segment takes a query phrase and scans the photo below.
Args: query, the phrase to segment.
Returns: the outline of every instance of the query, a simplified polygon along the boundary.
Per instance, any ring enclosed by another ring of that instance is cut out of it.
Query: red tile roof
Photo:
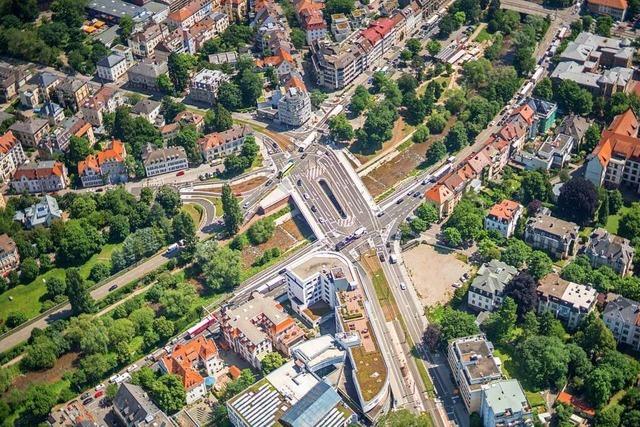
[[[49,162],[52,163],[52,167],[40,167],[38,164],[34,165],[29,165],[18,168],[14,176],[14,180],[19,180],[25,177],[30,180],[34,180],[47,178],[53,175],[64,177],[64,166],[62,162],[54,161],[56,162]]]
[[[639,122],[632,109],[628,109],[627,111],[615,117],[607,130],[603,131],[599,144],[594,150],[592,154],[599,159],[600,162],[605,168],[612,156],[628,159],[640,159],[640,139],[638,136]]]
[[[521,206],[520,204],[514,201],[505,199],[501,202],[493,206],[488,214],[493,217],[507,221],[511,221],[518,210]]]
[[[610,8],[623,10],[628,8],[628,4],[626,0],[588,0],[588,3],[601,6],[605,6]]]
[[[99,172],[101,165],[107,162],[123,162],[126,155],[126,151],[123,143],[119,140],[114,140],[110,143],[109,147],[101,151],[94,155],[89,155],[85,160],[78,163],[78,172],[81,176],[86,169],[92,169],[95,171]]]
[[[201,361],[205,361],[218,356],[218,351],[214,342],[199,335],[199,337],[185,344],[179,344],[175,346],[170,356],[167,356],[162,359],[164,365],[170,373],[178,375],[182,378],[185,390],[202,383],[203,378],[200,374],[194,367]]]
[[[453,194],[444,184],[437,184],[425,193],[425,198],[438,204],[443,204],[446,200],[450,199]]]
[[[18,142],[18,141],[11,131],[7,131],[4,135],[0,136],[0,152],[4,154],[7,154]]]

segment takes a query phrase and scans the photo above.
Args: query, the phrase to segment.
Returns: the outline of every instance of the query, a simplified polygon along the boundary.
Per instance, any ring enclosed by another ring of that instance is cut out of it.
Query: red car
[[[178,176],[183,176],[185,173],[185,171],[180,171],[175,175]]]
[[[102,396],[103,394],[104,396],[104,391],[100,390],[101,391],[96,392],[94,396],[94,398],[98,398]]]

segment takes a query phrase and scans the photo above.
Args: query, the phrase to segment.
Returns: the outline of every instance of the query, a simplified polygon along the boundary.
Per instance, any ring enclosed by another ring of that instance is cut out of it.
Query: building
[[[518,273],[518,269],[498,260],[492,260],[482,265],[478,271],[476,276],[470,286],[468,294],[468,305],[480,311],[493,311],[501,306],[505,288],[508,284]]]
[[[109,184],[117,184],[127,182],[128,178],[128,173],[125,161],[126,155],[125,145],[119,140],[114,140],[109,143],[107,148],[86,157],[85,160],[78,162],[78,174],[82,182],[83,187],[91,187]]]
[[[55,88],[58,102],[63,108],[69,108],[74,112],[79,110],[86,98],[90,96],[90,90],[88,85],[85,81],[71,77],[68,77],[58,84]]]
[[[59,191],[66,188],[68,180],[67,171],[63,163],[57,161],[50,160],[46,161],[40,161],[28,163],[21,166],[17,169],[10,184],[16,193],[42,193]]]
[[[279,78],[283,78],[285,76],[289,74],[296,69],[296,65],[294,60],[291,54],[286,50],[282,48],[278,48],[274,55],[266,57],[261,60],[256,61],[258,67],[263,68],[270,67],[274,68]]]
[[[267,353],[278,350],[286,355],[290,354],[290,348],[304,339],[304,334],[294,320],[285,313],[283,308],[274,300],[255,292],[252,299],[237,307],[223,309],[221,321],[221,327],[224,338],[231,348],[256,369],[261,369],[261,360]]]
[[[128,84],[135,88],[137,88],[149,91],[155,91],[159,90],[157,82],[160,76],[168,73],[168,67],[166,62],[158,62],[146,59],[139,62],[127,71],[128,79]]]
[[[569,114],[571,115],[566,116],[559,127],[559,133],[571,136],[574,140],[574,150],[579,151],[583,141],[586,132],[590,126],[590,122],[586,119],[578,115],[574,114]]]
[[[38,85],[42,93],[43,98],[47,98],[49,99],[53,98],[57,87],[62,81],[62,79],[56,75],[49,72],[41,72],[35,77],[35,81]]]
[[[0,137],[0,175],[3,183],[7,183],[13,175],[18,167],[26,161],[26,155],[25,155],[21,144],[13,134],[11,130],[10,130]]]
[[[46,101],[41,108],[35,110],[41,117],[46,118],[51,126],[55,126],[61,123],[65,120],[65,116],[64,111],[57,103],[50,101]]]
[[[324,7],[324,2],[313,0],[299,0],[294,2],[295,13],[302,28],[305,32],[307,43],[310,45],[313,41],[323,39],[327,33],[327,25],[324,19],[322,11]]]
[[[497,231],[506,238],[511,237],[515,231],[516,226],[524,210],[523,206],[518,203],[511,200],[503,200],[503,201],[493,206],[484,220],[484,226],[486,230],[493,230]]]
[[[222,83],[229,81],[229,76],[218,70],[203,69],[192,78],[190,86],[190,96],[193,100],[204,103],[208,105],[214,105],[216,101],[218,89]]]
[[[147,177],[150,177],[162,174],[180,171],[188,168],[188,159],[183,147],[154,148],[148,143],[142,155],[143,163]]]
[[[187,110],[184,110],[177,114],[174,119],[174,123],[178,123],[181,127],[188,126],[192,126],[199,132],[203,131],[204,125],[204,117],[200,114]]]
[[[604,184],[616,188],[621,186],[628,187],[640,193],[640,139],[637,134],[640,123],[632,109],[630,109],[615,117],[607,130],[603,131],[599,143],[589,157],[584,177],[598,187]]]
[[[536,98],[528,98],[527,105],[534,113],[531,118],[530,133],[530,138],[534,137],[538,134],[545,134],[555,123],[557,115],[557,104]]]
[[[286,85],[276,92],[273,102],[277,105],[278,117],[279,122],[291,126],[297,127],[301,126],[311,118],[312,113],[312,109],[310,97],[302,81],[295,77],[288,81]],[[298,80],[301,84],[289,83],[293,80]]]
[[[425,199],[435,205],[438,212],[439,220],[448,217],[453,211],[457,202],[452,191],[448,189],[443,183],[438,183],[425,192]]]
[[[585,249],[585,254],[591,262],[591,265],[595,268],[605,265],[611,268],[623,277],[633,272],[633,259],[635,254],[635,250],[628,239],[612,234],[602,228],[597,228],[591,234]]]
[[[338,43],[346,39],[351,33],[351,27],[348,19],[345,15],[340,13],[341,14],[335,14],[331,16],[331,32]]]
[[[336,292],[350,290],[356,288],[355,274],[350,265],[341,255],[331,252],[321,254],[313,254],[305,256],[285,269],[285,276],[287,284],[287,294],[293,310],[314,325],[321,321],[324,314],[333,314],[328,308],[332,309],[337,305]]]
[[[102,126],[105,113],[114,113],[117,107],[124,105],[125,101],[124,97],[118,92],[115,89],[108,86],[103,86],[93,95],[85,100],[81,108],[82,115],[84,119],[93,126],[98,128]]]
[[[139,116],[144,118],[152,124],[156,124],[160,126],[164,125],[164,119],[161,115],[161,102],[155,101],[151,99],[146,98],[142,99],[135,104],[131,110],[131,114]]]
[[[15,62],[10,63],[3,60],[0,63],[0,99],[3,102],[7,102],[14,98],[18,94],[18,90],[30,80],[32,76],[32,64],[27,64]]]
[[[31,118],[24,121],[18,121],[12,124],[9,129],[17,140],[23,145],[29,147],[35,147],[43,140],[50,130],[50,125],[48,120],[40,118]]]
[[[459,387],[461,397],[469,413],[480,411],[484,386],[502,379],[501,364],[500,360],[493,355],[493,344],[483,335],[475,335],[454,340],[450,342],[448,349],[448,360],[455,380]]]
[[[540,280],[537,288],[538,302],[538,313],[550,312],[565,323],[569,329],[575,329],[580,323],[595,307],[596,303],[597,291],[591,287],[567,281],[563,279],[556,273],[550,273]]]
[[[626,0],[587,0],[587,9],[591,12],[595,14],[602,15],[606,15],[610,16],[616,20],[620,21],[624,20],[628,8],[628,4]]]
[[[211,0],[192,0],[181,8],[169,14],[166,23],[173,29],[175,28],[188,29],[195,24],[201,21],[211,13],[212,9],[212,4]]]
[[[483,390],[480,412],[483,422],[483,427],[529,426],[533,425],[532,411],[521,386],[518,380],[513,379],[503,380],[487,385]]]
[[[579,226],[575,223],[559,219],[543,213],[539,213],[535,216],[528,219],[525,230],[524,238],[525,242],[535,249],[543,250],[560,259],[565,259],[575,254],[577,249],[577,243]]]
[[[278,425],[290,427],[319,426],[344,427],[356,419],[355,415],[342,401],[340,396],[331,385],[318,379],[315,375],[305,369],[304,365],[300,366],[295,361],[291,361],[272,372],[252,386],[251,390],[246,390],[226,402],[229,418],[234,427],[252,427]]]
[[[162,426],[169,427],[175,425],[168,416],[156,406],[145,391],[139,386],[125,382],[121,384],[113,401],[113,413],[122,425],[129,427],[145,427]]]
[[[7,234],[2,234],[0,237],[0,272],[4,277],[12,271],[17,269],[20,265],[20,258],[16,244]]]
[[[173,349],[170,355],[165,356],[160,359],[159,364],[160,368],[165,372],[177,375],[182,379],[186,394],[186,402],[188,406],[206,396],[207,392],[204,375],[212,377],[223,369],[224,365],[223,361],[219,358],[218,350],[213,340],[200,336],[184,344],[177,344]]]
[[[253,135],[253,130],[247,125],[234,125],[232,128],[222,132],[217,132],[206,135],[198,140],[197,143],[206,162],[211,162],[216,159],[223,158],[231,154],[240,152],[247,137]]]
[[[169,31],[168,27],[165,25],[152,22],[145,26],[142,30],[132,34],[127,41],[128,45],[132,50],[132,53],[136,56],[146,58],[152,57],[155,51],[156,46],[162,41],[164,37],[168,35]]]
[[[609,294],[607,303],[602,314],[603,321],[612,332],[618,343],[624,344],[629,346],[636,351],[640,351],[640,304],[633,300],[623,297],[619,295]]]
[[[513,156],[515,161],[523,165],[526,170],[549,170],[552,168],[561,169],[570,161],[575,142],[573,137],[559,132],[555,137],[549,137],[533,151],[523,151]]]
[[[104,80],[115,82],[125,75],[130,65],[125,56],[118,54],[111,54],[97,62],[97,73],[98,77]]]
[[[20,105],[28,109],[33,109],[42,102],[43,98],[40,89],[40,87],[34,84],[27,84],[19,89]]]
[[[48,195],[46,195],[41,198],[39,202],[15,213],[14,220],[20,222],[25,228],[30,229],[39,226],[49,227],[53,221],[61,219],[63,212],[59,207],[56,199]]]

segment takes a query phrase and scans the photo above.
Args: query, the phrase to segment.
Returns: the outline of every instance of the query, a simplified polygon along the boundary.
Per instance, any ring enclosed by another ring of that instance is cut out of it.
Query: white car
[[[402,290],[406,290],[406,288],[407,288],[405,283],[404,282],[400,282],[400,289]]]
[[[103,383],[101,383],[99,384],[95,387],[96,392],[97,391],[105,388],[105,385]]]
[[[127,372],[132,372],[138,368],[137,364],[133,364],[127,368]]]
[[[460,288],[462,286],[459,282],[455,282],[451,285],[455,288]]]

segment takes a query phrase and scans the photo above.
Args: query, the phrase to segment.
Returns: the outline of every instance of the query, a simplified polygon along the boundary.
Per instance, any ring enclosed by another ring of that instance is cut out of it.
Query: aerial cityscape
[[[0,0],[0,426],[103,427],[450,427],[640,427],[640,263],[633,262],[640,235],[640,0]]]

